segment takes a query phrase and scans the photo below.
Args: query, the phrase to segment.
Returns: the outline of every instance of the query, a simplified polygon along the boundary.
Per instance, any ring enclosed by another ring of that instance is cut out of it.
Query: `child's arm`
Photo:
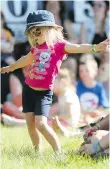
[[[109,43],[109,39],[106,39],[106,40],[96,45],[86,44],[66,44],[64,50],[68,53],[87,53],[98,52],[106,50],[107,46],[108,48]]]
[[[0,72],[3,73],[8,73],[20,68],[22,68],[32,63],[33,59],[34,56],[33,56],[31,52],[28,53],[28,54],[22,57],[13,64],[9,66],[1,68]]]

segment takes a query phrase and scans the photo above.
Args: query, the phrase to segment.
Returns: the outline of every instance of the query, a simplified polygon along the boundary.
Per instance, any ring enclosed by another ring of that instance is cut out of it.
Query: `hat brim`
[[[29,30],[33,27],[35,26],[39,27],[43,27],[47,26],[54,27],[57,29],[63,30],[63,27],[53,23],[48,22],[50,23],[46,22],[44,23],[43,21],[43,23],[39,23],[38,25],[38,23],[34,23],[28,24],[24,33],[26,35],[27,35]]]

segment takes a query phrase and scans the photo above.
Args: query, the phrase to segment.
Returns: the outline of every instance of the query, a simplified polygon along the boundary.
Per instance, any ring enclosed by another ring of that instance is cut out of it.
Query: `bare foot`
[[[63,135],[65,136],[69,136],[69,132],[68,131],[60,122],[57,116],[55,117],[54,118],[52,122],[52,126],[54,131],[59,132]]]
[[[52,121],[52,127],[54,131],[58,131],[59,129],[59,127],[57,123],[56,117],[54,117]]]

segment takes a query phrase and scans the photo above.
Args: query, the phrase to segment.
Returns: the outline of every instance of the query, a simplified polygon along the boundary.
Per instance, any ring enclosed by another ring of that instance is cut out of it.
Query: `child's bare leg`
[[[95,151],[98,152],[102,151],[102,150],[106,153],[108,153],[109,143],[109,133],[105,135],[100,139],[98,140],[100,148],[98,151],[96,149]],[[94,142],[91,143],[93,144],[85,144],[85,145],[81,147],[79,151],[81,152],[85,152],[89,154],[94,154],[94,148],[94,143],[97,142],[97,138],[96,141],[94,138]]]
[[[104,130],[97,130],[93,135],[91,139],[91,141],[92,143],[96,141],[100,141],[98,140],[102,139],[102,137],[103,137],[109,133],[108,131]]]
[[[60,122],[57,116],[55,117],[54,117],[52,122],[52,126],[55,132],[56,130],[56,132],[59,131],[60,131],[62,135],[63,134],[65,136],[69,136],[71,134]]]
[[[33,113],[31,112],[27,113],[25,113],[26,121],[28,129],[29,134],[32,141],[34,147],[39,150],[40,148],[40,142],[41,142],[40,138],[40,134],[38,130],[36,128],[35,117]]]
[[[43,116],[35,116],[36,120],[37,129],[42,133],[45,138],[51,145],[54,150],[55,151],[61,152],[59,151],[61,151],[61,147],[56,134],[53,130],[47,123],[47,117]]]
[[[57,124],[56,118],[55,116],[52,120],[52,127],[55,132],[57,132],[60,128],[60,126],[58,122]]]

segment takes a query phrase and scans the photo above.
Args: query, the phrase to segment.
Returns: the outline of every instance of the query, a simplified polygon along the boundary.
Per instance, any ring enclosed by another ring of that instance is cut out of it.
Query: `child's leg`
[[[82,153],[83,152],[84,153],[91,154],[95,154],[94,151],[95,149],[96,153],[97,153],[103,150],[103,151],[106,150],[105,153],[108,153],[106,152],[109,147],[109,133],[105,135],[98,141],[99,145],[97,150],[96,147],[95,143],[97,143],[96,139],[93,143],[92,141],[92,144],[85,144],[85,145],[81,147],[79,151]],[[95,148],[94,146],[95,144]]]
[[[109,133],[108,131],[104,130],[97,130],[93,135],[91,139],[91,141],[92,143],[96,141],[100,141],[98,140],[102,139],[102,137],[103,137]]]
[[[52,147],[55,151],[59,151],[60,152],[61,151],[61,147],[55,132],[53,130],[48,124],[47,121],[47,117],[43,116],[39,116],[37,115],[35,116],[37,129],[41,132],[46,139],[52,146]]]
[[[60,122],[57,116],[53,118],[52,125],[53,130],[56,132],[58,131],[62,133],[60,134],[63,134],[65,136],[71,136],[72,133],[63,126]]]
[[[28,129],[29,134],[32,141],[34,147],[39,150],[40,146],[40,134],[38,130],[36,129],[35,118],[34,114],[31,112],[27,113],[25,113],[26,121]]]

